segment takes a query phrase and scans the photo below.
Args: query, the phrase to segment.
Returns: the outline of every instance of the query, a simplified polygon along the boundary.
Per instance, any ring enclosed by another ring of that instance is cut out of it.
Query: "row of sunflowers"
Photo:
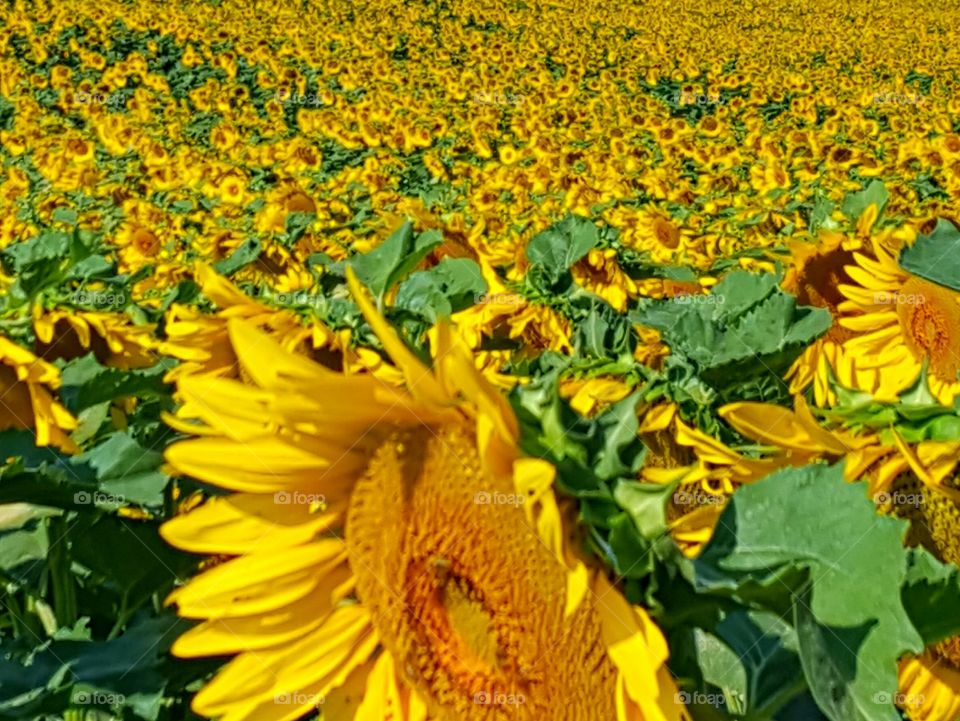
[[[955,39],[960,9],[934,2],[776,0],[766,3],[565,0],[173,1],[9,0],[0,14],[0,719],[31,721],[296,721],[960,721],[960,214],[960,113]]]

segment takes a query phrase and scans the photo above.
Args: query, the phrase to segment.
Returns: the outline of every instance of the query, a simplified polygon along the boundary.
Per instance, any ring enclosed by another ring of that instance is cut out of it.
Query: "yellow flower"
[[[15,429],[35,429],[37,446],[53,445],[65,452],[72,453],[78,451],[77,445],[63,432],[74,430],[77,424],[72,415],[52,397],[51,391],[60,387],[60,375],[58,369],[7,338],[0,336],[0,430]]]
[[[956,483],[956,468],[960,458],[960,442],[942,442],[924,441],[911,446],[894,431],[892,445],[865,448],[847,457],[846,474],[851,481],[864,476],[868,481],[870,493],[882,513],[890,513],[910,521],[906,542],[910,546],[923,546],[943,562],[960,563],[960,545],[956,531],[960,516],[960,491]],[[912,721],[954,721],[960,712],[960,637],[956,636],[931,645],[920,656],[903,658],[900,663],[897,703]]]
[[[610,377],[587,378],[572,378],[564,379],[560,385],[560,396],[569,400],[572,408],[582,416],[589,417],[601,411],[606,407],[619,401],[626,397],[631,392],[631,386],[616,378]]]
[[[574,280],[583,288],[601,297],[617,310],[623,312],[630,298],[637,296],[638,290],[636,283],[622,271],[616,259],[617,254],[615,249],[592,249],[586,256],[572,266],[571,271]]]
[[[635,249],[648,252],[653,261],[663,263],[673,262],[682,250],[683,234],[671,218],[664,212],[650,208],[646,208],[637,215],[635,231],[625,236],[624,242]]]
[[[849,366],[853,359],[841,357],[842,343],[854,334],[838,323],[840,305],[845,300],[839,286],[850,281],[845,267],[854,261],[853,248],[842,234],[823,232],[817,243],[795,242],[790,244],[791,263],[784,277],[783,288],[797,297],[798,304],[825,308],[831,312],[833,324],[826,334],[809,345],[798,358],[788,372],[791,393],[798,394],[813,384],[816,403],[821,407],[830,404],[836,400],[830,388],[830,373],[832,368],[844,367],[843,377],[850,377],[853,371]]]
[[[172,445],[165,456],[174,469],[235,492],[166,523],[161,532],[170,543],[190,551],[233,556],[170,595],[181,615],[202,621],[173,644],[178,656],[236,656],[194,698],[194,711],[230,721],[296,719],[322,704],[338,719],[489,719],[492,705],[509,704],[510,715],[520,719],[688,719],[665,667],[667,651],[663,636],[641,609],[633,608],[602,576],[588,571],[565,540],[564,520],[552,487],[554,468],[544,461],[519,457],[517,423],[506,401],[476,372],[468,349],[443,325],[437,333],[442,350],[433,371],[423,367],[374,307],[350,272],[350,287],[364,315],[406,379],[406,389],[385,385],[370,375],[343,376],[283,349],[242,319],[229,319],[229,340],[249,383],[206,377],[183,377],[178,389],[187,401],[173,425],[199,437]]]
[[[240,369],[228,337],[228,319],[241,318],[257,327],[266,328],[288,349],[295,348],[314,336],[312,331],[301,323],[293,311],[273,309],[247,296],[226,279],[215,272],[208,266],[198,265],[195,274],[202,291],[220,310],[212,315],[189,306],[173,304],[168,312],[165,327],[167,339],[158,345],[160,352],[184,361],[167,375],[168,382],[188,374],[209,374],[234,378]]]
[[[540,350],[545,349],[572,352],[571,336],[572,332],[569,321],[548,306],[531,303],[519,294],[509,291],[486,261],[481,257],[480,266],[488,288],[487,293],[474,305],[453,315],[451,319],[471,348],[479,348],[482,338],[503,330],[510,339],[518,339],[531,349]]]
[[[845,340],[842,345],[844,353],[855,354],[857,369],[870,369],[870,374],[855,373],[847,377],[837,375],[841,385],[873,393],[880,400],[892,400],[916,380],[925,361],[929,364],[930,391],[945,405],[950,405],[960,390],[957,374],[960,369],[960,357],[956,350],[960,345],[960,294],[915,276],[900,268],[895,256],[874,238],[872,244],[873,258],[861,252],[853,254],[857,264],[845,268],[853,283],[838,286],[846,300],[839,306],[841,327],[858,333],[856,337]]]
[[[902,660],[899,666],[899,686],[896,700],[898,706],[904,710],[910,721],[955,721],[960,715],[960,665],[948,661],[929,651],[918,657],[909,657]]]
[[[784,464],[782,460],[749,458],[727,447],[721,442],[683,422],[674,403],[663,403],[642,410],[638,433],[649,451],[639,476],[646,482],[665,484],[680,483],[667,510],[671,535],[685,554],[691,557],[697,555],[710,538],[729,497],[740,485],[758,480]]]
[[[98,361],[105,365],[126,369],[146,367],[155,364],[159,357],[154,352],[158,344],[153,337],[154,325],[133,325],[127,317],[117,313],[55,310],[44,312],[41,306],[34,306],[34,326],[38,342],[38,350],[44,358],[71,360],[92,350]]]

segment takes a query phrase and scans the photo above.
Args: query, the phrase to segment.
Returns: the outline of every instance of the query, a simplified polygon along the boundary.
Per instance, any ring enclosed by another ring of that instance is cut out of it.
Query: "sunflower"
[[[209,314],[187,305],[172,304],[167,314],[165,325],[167,340],[159,344],[159,350],[184,362],[168,374],[168,382],[182,375],[205,373],[216,375],[235,376],[238,362],[228,339],[227,322],[229,318],[242,318],[258,327],[267,327],[282,339],[285,348],[295,348],[311,337],[311,330],[301,324],[293,311],[274,309],[250,298],[225,278],[219,275],[208,266],[199,264],[195,271],[195,277],[204,295],[220,309],[219,313]]]
[[[662,403],[642,410],[638,433],[648,452],[640,478],[646,482],[662,484],[678,484],[668,507],[668,520],[671,535],[686,556],[695,557],[711,537],[730,496],[741,485],[755,481],[780,467],[782,460],[746,457],[699,430],[684,423],[675,403]]]
[[[572,349],[572,329],[569,320],[548,306],[530,302],[523,296],[507,288],[490,265],[481,259],[480,266],[488,291],[472,306],[452,315],[451,320],[472,349],[479,348],[484,336],[505,336],[519,341],[527,349],[540,350],[547,349],[570,353]]]
[[[838,324],[839,306],[845,299],[839,289],[840,284],[851,282],[845,268],[854,261],[853,251],[843,234],[823,232],[817,243],[795,242],[790,245],[791,262],[782,282],[784,290],[796,296],[798,304],[827,308],[834,321],[827,333],[810,344],[793,364],[787,374],[791,393],[800,393],[812,384],[817,405],[822,407],[836,401],[830,389],[830,369],[848,365],[848,360],[840,356],[842,343],[855,334]]]
[[[933,652],[929,651],[919,656],[903,659],[899,666],[899,686],[896,698],[897,703],[905,712],[911,721],[955,721],[960,715],[960,666],[952,663],[947,663]]]
[[[654,262],[663,263],[675,262],[683,253],[684,235],[682,231],[666,212],[652,207],[646,207],[638,213],[635,220],[636,228],[624,236],[624,243],[639,251],[647,251]]]
[[[843,343],[843,352],[858,355],[857,366],[874,370],[866,386],[864,374],[839,379],[843,385],[870,392],[883,401],[892,399],[916,380],[925,362],[929,364],[929,379],[932,392],[944,405],[950,405],[960,390],[957,374],[960,369],[960,356],[956,350],[960,345],[960,294],[913,275],[899,267],[895,254],[873,240],[873,258],[863,253],[854,253],[856,264],[845,268],[855,284],[841,284],[839,288],[846,300],[839,306],[841,326],[859,334]]]
[[[637,285],[622,269],[616,259],[616,249],[591,249],[586,256],[571,267],[571,274],[578,285],[602,298],[618,311],[623,312],[631,298],[636,297],[638,293]]]
[[[570,402],[570,406],[578,413],[583,416],[588,417],[595,415],[607,407],[625,398],[632,390],[631,385],[615,377],[576,378],[572,377],[561,381],[559,392],[562,397]]]
[[[106,365],[125,369],[146,367],[155,364],[158,358],[153,351],[158,346],[153,336],[154,325],[134,325],[124,314],[89,311],[44,310],[38,304],[34,309],[34,326],[37,338],[38,353],[47,358],[71,360],[92,350],[97,360]]]
[[[66,452],[77,452],[78,448],[65,432],[74,430],[78,424],[72,415],[52,397],[51,391],[60,386],[60,374],[58,369],[12,341],[0,335],[0,430],[32,428],[36,431],[36,446],[52,445]]]
[[[665,667],[666,647],[662,635],[642,609],[633,607],[600,575],[589,572],[565,541],[563,514],[552,490],[553,466],[517,455],[517,423],[504,399],[476,372],[468,348],[445,326],[439,328],[436,370],[425,369],[376,311],[351,272],[348,280],[360,309],[405,377],[406,389],[389,386],[370,375],[344,376],[287,351],[242,319],[229,319],[229,339],[248,382],[187,375],[178,384],[190,410],[170,420],[179,429],[202,436],[170,446],[166,459],[175,470],[239,493],[211,500],[197,510],[168,522],[161,532],[171,544],[194,552],[232,556],[170,595],[181,615],[203,621],[176,641],[172,651],[180,656],[236,655],[193,700],[196,712],[228,721],[296,719],[322,705],[325,718],[360,719],[688,719]]]

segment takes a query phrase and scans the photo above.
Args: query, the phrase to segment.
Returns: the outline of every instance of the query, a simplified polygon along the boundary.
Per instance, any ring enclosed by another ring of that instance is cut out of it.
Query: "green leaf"
[[[96,447],[77,457],[77,462],[82,462],[95,470],[99,484],[100,492],[108,497],[117,499],[118,504],[132,503],[156,506],[162,504],[162,492],[170,478],[159,470],[163,462],[162,453],[145,448],[125,432],[117,432]]]
[[[309,227],[316,219],[316,212],[291,212],[286,216],[285,223],[284,244],[288,247],[293,247],[306,232]]]
[[[583,257],[599,242],[599,232],[597,226],[588,219],[572,214],[533,237],[527,247],[527,257],[531,264],[542,267],[552,283],[557,282],[566,270]]]
[[[742,602],[758,603],[779,613],[786,606],[792,608],[803,666],[813,695],[824,712],[834,721],[893,721],[899,717],[890,702],[897,688],[897,661],[904,653],[919,653],[924,645],[901,599],[901,590],[907,579],[907,552],[903,545],[907,522],[878,515],[861,485],[845,482],[841,466],[817,466],[781,471],[737,491],[719,521],[714,537],[692,565],[694,582],[698,590],[726,594]]]
[[[124,396],[135,396],[141,399],[160,396],[169,395],[170,390],[163,378],[173,365],[167,358],[162,360],[156,365],[142,370],[126,370],[100,365],[92,352],[82,357],[69,362],[62,371],[62,385],[61,396],[67,408],[73,413],[77,413],[89,407]]]
[[[826,198],[819,196],[811,212],[809,224],[811,234],[815,234],[819,229],[823,228],[827,230],[838,230],[839,224],[831,217],[834,209],[834,204]]]
[[[638,421],[636,410],[641,393],[635,392],[607,409],[597,420],[604,439],[604,445],[597,455],[594,471],[601,479],[611,479],[626,475],[636,474],[642,463],[645,453],[645,449],[637,437]]]
[[[76,211],[71,208],[65,207],[58,207],[53,212],[51,217],[54,221],[64,223],[70,225],[76,225],[78,220],[78,215]]]
[[[414,237],[412,222],[408,220],[374,249],[363,255],[356,256],[350,262],[360,280],[366,285],[377,298],[382,300],[387,291],[406,277],[431,251],[442,243],[442,235],[439,231],[431,230]]]
[[[255,237],[250,237],[237,246],[229,257],[214,263],[213,267],[216,272],[222,275],[231,275],[241,268],[257,260],[262,250],[262,246],[260,240]]]
[[[702,666],[706,679],[725,689],[725,696],[735,702],[727,707],[734,713],[750,713],[753,718],[768,718],[782,705],[805,688],[800,660],[797,654],[797,639],[794,629],[776,614],[764,611],[745,610],[728,613],[714,629],[717,639],[726,645],[743,666],[745,674],[745,687],[736,685],[737,678],[728,679],[726,687],[717,682],[725,678],[723,671],[712,666]]]
[[[70,434],[71,439],[79,445],[83,444],[95,436],[108,417],[111,404],[109,400],[86,408],[77,414],[78,427]]]
[[[743,714],[747,697],[747,673],[744,661],[729,646],[714,635],[701,629],[694,629],[695,646],[700,668],[705,682],[721,690],[716,706],[725,706],[731,713]]]
[[[46,231],[28,240],[12,244],[2,251],[2,255],[11,265],[14,272],[21,272],[30,266],[65,257],[69,253],[70,243],[70,235],[60,231]]]
[[[161,708],[162,693],[174,676],[172,663],[167,661],[167,652],[173,640],[190,626],[169,612],[155,618],[140,617],[125,634],[113,640],[97,642],[56,640],[38,648],[29,656],[29,663],[22,664],[8,658],[0,659],[0,716],[27,721],[62,714],[70,697],[83,699],[83,708],[90,709],[90,700],[97,698],[92,692],[101,692],[107,707],[113,702],[132,711],[139,718],[151,721],[158,718]],[[78,683],[81,687],[71,694],[70,688]]]
[[[775,274],[754,274],[735,270],[726,275],[708,295],[686,296],[643,304],[629,315],[631,321],[659,329],[672,354],[667,363],[672,368],[689,365],[693,375],[716,390],[722,400],[778,399],[785,389],[781,376],[808,344],[829,329],[833,319],[827,309],[796,305],[796,299],[779,288]]]
[[[633,521],[627,513],[622,513],[610,519],[610,532],[608,542],[608,552],[615,574],[619,577],[628,579],[645,577],[654,569],[655,557],[650,544],[638,534]]]
[[[903,603],[915,627],[928,646],[960,632],[960,571],[955,565],[942,563],[921,547],[909,550],[906,582],[902,590]]]
[[[432,323],[455,312],[462,310],[478,302],[487,290],[487,285],[477,263],[470,259],[448,258],[443,259],[435,266],[427,270],[414,272],[398,288],[396,306],[419,314]]]
[[[667,508],[675,489],[675,485],[646,484],[631,480],[619,479],[614,489],[614,500],[631,517],[639,532],[644,538],[652,540],[664,534],[667,529]]]
[[[939,285],[960,291],[960,230],[947,220],[940,218],[931,234],[918,236],[914,244],[902,250],[898,262],[902,268],[914,274]]]
[[[28,573],[39,570],[48,553],[49,541],[45,526],[41,523],[32,522],[27,527],[0,533],[0,577],[23,580]]]
[[[852,221],[856,221],[870,205],[876,205],[879,214],[883,213],[890,196],[881,180],[873,180],[863,190],[848,194],[844,200],[842,207],[843,213]]]

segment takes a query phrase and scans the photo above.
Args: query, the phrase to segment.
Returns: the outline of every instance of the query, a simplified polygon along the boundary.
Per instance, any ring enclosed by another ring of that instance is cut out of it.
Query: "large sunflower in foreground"
[[[184,657],[237,654],[193,700],[196,712],[228,721],[297,719],[318,707],[328,719],[536,720],[661,721],[687,719],[666,666],[667,647],[660,632],[642,609],[631,606],[602,574],[589,572],[567,543],[561,510],[552,492],[553,467],[542,461],[518,457],[516,421],[504,400],[475,369],[468,351],[445,327],[439,329],[435,370],[424,368],[375,310],[351,273],[350,286],[362,311],[407,381],[401,390],[368,375],[344,376],[290,352],[241,319],[229,320],[229,337],[244,380],[185,376],[178,381],[185,403],[173,425],[201,437],[171,445],[166,458],[175,469],[238,493],[215,499],[164,526],[163,535],[170,543],[191,551],[231,557],[171,594],[182,615],[203,621],[175,642],[173,653]]]
[[[925,360],[929,363],[929,379],[931,391],[944,405],[950,405],[960,390],[960,352],[960,294],[911,274],[900,267],[894,254],[873,240],[873,258],[863,253],[855,253],[856,264],[845,268],[855,283],[838,286],[846,299],[839,307],[842,326],[859,334],[843,343],[843,351],[858,355],[858,367],[875,369],[872,387],[854,386],[884,400],[893,400],[919,376]]]

